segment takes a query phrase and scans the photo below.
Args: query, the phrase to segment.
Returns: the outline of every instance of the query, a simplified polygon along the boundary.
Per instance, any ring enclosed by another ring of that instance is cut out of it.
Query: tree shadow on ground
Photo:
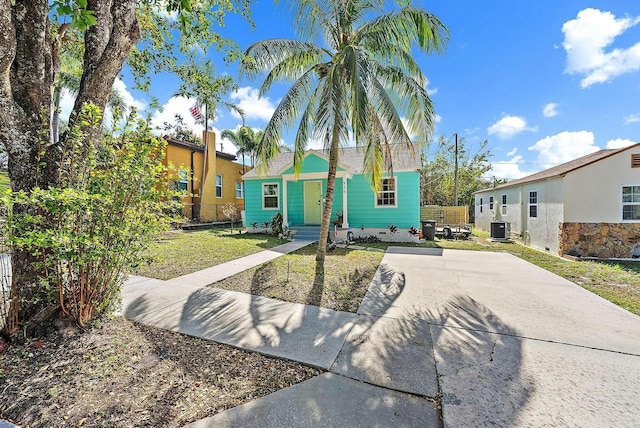
[[[306,297],[305,304],[319,306],[321,305],[325,287],[325,266],[324,261],[316,261],[315,269],[315,273],[313,282],[312,287]]]
[[[505,323],[488,307],[467,296],[456,295],[446,302],[439,311],[425,313],[425,319],[432,324],[431,329],[442,395],[443,411],[447,422],[453,426],[485,425],[510,426],[520,423],[519,414],[535,392],[535,385],[522,370],[522,340],[515,329]]]

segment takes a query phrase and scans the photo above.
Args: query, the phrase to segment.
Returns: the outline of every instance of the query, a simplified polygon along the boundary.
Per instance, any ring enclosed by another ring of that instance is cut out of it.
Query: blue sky
[[[513,179],[550,167],[600,149],[622,147],[640,140],[640,0],[540,0],[536,1],[478,0],[433,0],[414,3],[437,15],[451,31],[448,49],[444,56],[416,56],[429,81],[428,86],[438,117],[434,136],[459,134],[475,147],[487,138],[493,154],[491,177]],[[229,18],[225,31],[244,49],[255,41],[276,37],[293,37],[291,19],[269,1],[262,1],[252,7],[256,27],[253,31],[240,19]],[[246,111],[248,125],[263,129],[286,87],[277,85],[264,99],[256,99],[260,81],[241,81],[240,90],[228,97]],[[166,106],[163,113],[155,112],[156,124],[172,120],[174,112],[180,112],[196,130],[202,131],[187,115],[192,100],[172,98],[172,94],[178,87],[178,82],[166,75],[153,79],[152,92]],[[132,103],[144,109],[147,103],[145,94],[127,91],[133,84],[126,75],[116,86]],[[219,111],[217,120],[209,124],[218,130],[236,128],[241,121],[229,112]],[[235,67],[219,63],[217,72],[235,75]],[[232,153],[236,150],[230,143],[222,141],[224,150]]]

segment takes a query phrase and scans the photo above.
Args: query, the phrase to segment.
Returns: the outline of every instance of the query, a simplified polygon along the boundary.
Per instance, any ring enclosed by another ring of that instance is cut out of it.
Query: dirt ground
[[[0,419],[6,419],[25,427],[178,427],[239,405],[318,375],[321,371],[299,364],[272,358],[192,337],[144,326],[117,317],[101,321],[84,331],[74,327],[65,327],[41,340],[34,341],[23,346],[0,344]]]

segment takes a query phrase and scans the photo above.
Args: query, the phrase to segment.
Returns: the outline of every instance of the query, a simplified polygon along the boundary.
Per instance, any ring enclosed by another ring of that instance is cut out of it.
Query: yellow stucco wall
[[[244,209],[244,198],[236,198],[235,186],[237,181],[242,183],[243,167],[242,165],[228,159],[217,157],[215,147],[215,134],[210,131],[209,136],[207,155],[208,160],[205,175],[201,213],[200,214],[200,222],[210,222],[223,221],[228,218],[223,214],[223,205],[229,203],[236,203],[239,211]],[[189,185],[188,191],[189,195],[182,198],[183,206],[183,215],[188,218],[197,218],[200,208],[200,198],[199,198],[202,173],[202,161],[205,154],[201,151],[195,151],[193,155],[193,189],[192,185],[191,158],[192,148],[176,145],[169,143],[167,147],[167,155],[165,159],[165,166],[174,165],[170,170],[173,182],[177,180],[178,169],[189,169],[188,177]],[[216,197],[216,175],[222,175],[222,197]],[[245,172],[249,171],[250,167],[245,167]]]

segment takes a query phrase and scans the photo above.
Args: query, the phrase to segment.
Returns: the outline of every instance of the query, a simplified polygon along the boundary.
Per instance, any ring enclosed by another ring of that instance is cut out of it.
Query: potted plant
[[[340,227],[343,223],[343,215],[342,211],[337,211],[336,213],[337,219],[332,221],[332,223],[334,226],[338,226]]]
[[[389,231],[391,235],[391,242],[395,242],[395,235],[398,230],[397,226],[396,226],[393,224],[390,225],[386,227]]]
[[[421,232],[421,231],[412,226],[411,226],[408,231],[408,232],[410,236],[411,242],[418,243],[419,241],[419,236]]]

